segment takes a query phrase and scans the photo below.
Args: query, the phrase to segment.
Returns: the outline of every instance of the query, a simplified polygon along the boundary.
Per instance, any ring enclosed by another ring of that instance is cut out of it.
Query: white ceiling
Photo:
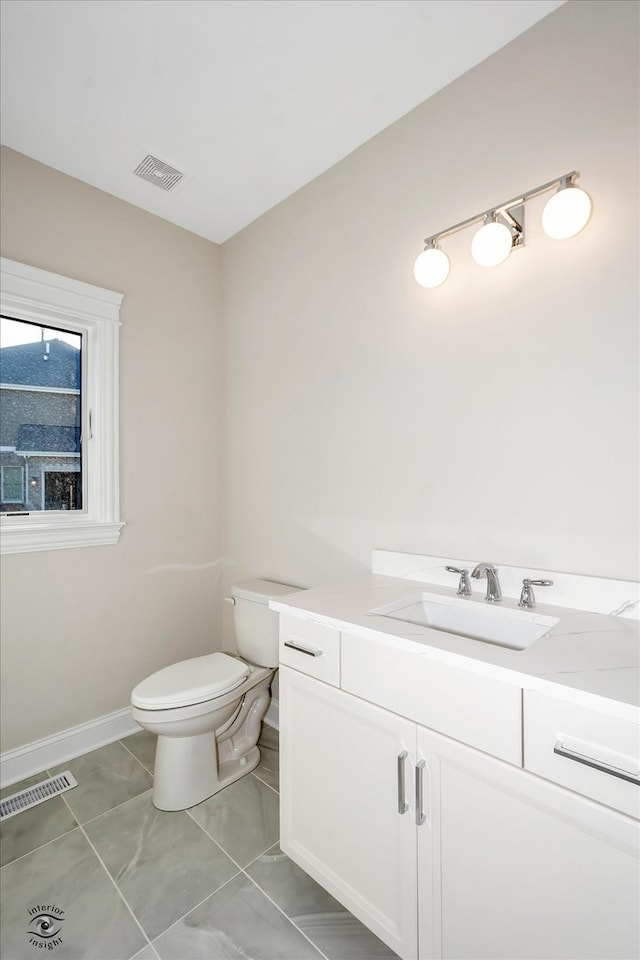
[[[561,5],[565,0],[2,0],[1,143],[215,242],[222,242]],[[190,179],[168,193],[133,176],[131,170],[149,152],[189,175]]]

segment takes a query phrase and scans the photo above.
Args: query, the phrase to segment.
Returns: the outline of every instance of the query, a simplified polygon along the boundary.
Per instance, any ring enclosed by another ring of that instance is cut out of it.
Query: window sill
[[[2,523],[0,537],[0,551],[2,555],[104,545],[113,545],[118,543],[123,522],[104,522],[76,518],[68,520],[38,520],[34,521]]]

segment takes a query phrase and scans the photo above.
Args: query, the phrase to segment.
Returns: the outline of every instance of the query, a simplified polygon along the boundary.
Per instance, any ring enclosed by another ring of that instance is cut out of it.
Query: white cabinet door
[[[418,751],[431,771],[432,831],[418,830],[421,957],[515,959],[524,958],[618,958],[637,958],[640,954],[640,880],[639,823],[613,810],[418,727]]]
[[[417,956],[417,863],[414,797],[415,724],[364,702],[283,665],[280,671],[281,841],[282,850],[333,895],[401,957],[411,960]],[[399,813],[403,785],[406,792],[406,811]]]

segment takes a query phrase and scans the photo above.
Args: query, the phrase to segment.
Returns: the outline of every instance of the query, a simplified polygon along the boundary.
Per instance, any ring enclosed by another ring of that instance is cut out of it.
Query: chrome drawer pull
[[[314,650],[307,648],[292,641],[285,641],[284,646],[313,657],[321,656],[323,651],[318,649]]]
[[[418,827],[425,822],[426,817],[423,808],[423,772],[425,765],[425,760],[421,759],[415,767],[415,822]]]
[[[627,781],[636,785],[640,786],[640,778],[611,765],[597,761],[584,755],[571,750],[564,746],[563,741],[557,741],[554,746],[554,754],[567,758],[595,769],[617,778]]]
[[[409,752],[405,750],[397,756],[397,785],[398,807],[398,813],[401,815],[407,812],[408,806],[405,795],[405,780],[404,769],[405,761]]]

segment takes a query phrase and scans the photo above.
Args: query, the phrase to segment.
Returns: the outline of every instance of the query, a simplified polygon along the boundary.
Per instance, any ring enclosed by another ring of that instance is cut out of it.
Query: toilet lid
[[[241,660],[222,653],[216,653],[190,659],[171,665],[151,675],[135,687],[131,696],[132,705],[143,709],[166,709],[201,703],[220,696],[242,683],[250,671],[249,666]]]

